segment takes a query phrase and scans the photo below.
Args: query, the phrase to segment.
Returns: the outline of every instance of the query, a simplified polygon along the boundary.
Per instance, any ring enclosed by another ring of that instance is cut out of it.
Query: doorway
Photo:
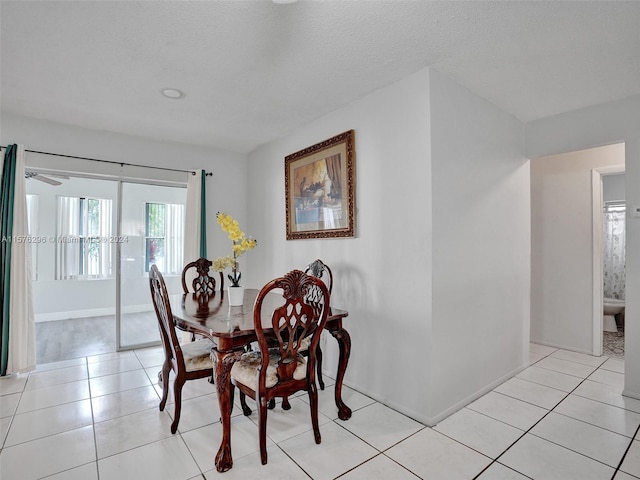
[[[531,310],[530,337],[532,342],[598,356],[602,355],[603,319],[602,223],[603,219],[602,175],[624,172],[625,143],[615,144],[531,159],[530,164],[531,186],[531,248],[532,252],[531,273]]]
[[[593,343],[594,355],[599,354],[624,359],[624,323],[626,291],[625,258],[626,203],[624,165],[596,169],[592,172],[593,190],[593,281],[594,309],[593,328],[594,334]]]
[[[182,265],[186,190],[184,186],[153,184],[67,174],[38,172],[39,182],[33,176],[27,183],[30,236],[47,240],[32,244],[32,271],[38,364],[159,344],[157,325],[148,287],[148,264],[162,263],[170,293],[181,293],[178,269]]]

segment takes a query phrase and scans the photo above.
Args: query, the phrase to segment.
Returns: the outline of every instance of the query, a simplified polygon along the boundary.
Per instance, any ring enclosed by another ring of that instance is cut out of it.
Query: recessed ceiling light
[[[271,0],[276,4],[290,4],[295,3],[299,0]]]
[[[169,88],[167,89],[162,90],[162,93],[165,97],[173,99],[177,99],[182,98],[184,94],[180,90]]]

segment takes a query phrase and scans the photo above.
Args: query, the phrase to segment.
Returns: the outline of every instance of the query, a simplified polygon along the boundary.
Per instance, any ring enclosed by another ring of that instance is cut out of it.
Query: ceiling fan
[[[63,184],[61,182],[40,174],[36,172],[30,171],[25,171],[25,178],[28,179],[32,178],[54,186],[57,186]],[[59,175],[50,175],[56,177],[63,179],[69,179],[69,176]]]

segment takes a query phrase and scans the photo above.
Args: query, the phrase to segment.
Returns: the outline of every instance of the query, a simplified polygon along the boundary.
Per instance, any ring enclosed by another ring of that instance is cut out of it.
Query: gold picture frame
[[[355,155],[354,130],[350,130],[285,157],[286,223],[286,240],[317,238],[329,238],[354,237],[355,185]]]

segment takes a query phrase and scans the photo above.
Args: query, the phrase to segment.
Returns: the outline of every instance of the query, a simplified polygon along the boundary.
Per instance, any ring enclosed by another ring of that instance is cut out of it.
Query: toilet
[[[624,312],[625,306],[625,301],[617,299],[609,298],[604,298],[603,303],[603,331],[608,332],[618,332],[617,323],[616,325],[615,315],[619,314]]]

